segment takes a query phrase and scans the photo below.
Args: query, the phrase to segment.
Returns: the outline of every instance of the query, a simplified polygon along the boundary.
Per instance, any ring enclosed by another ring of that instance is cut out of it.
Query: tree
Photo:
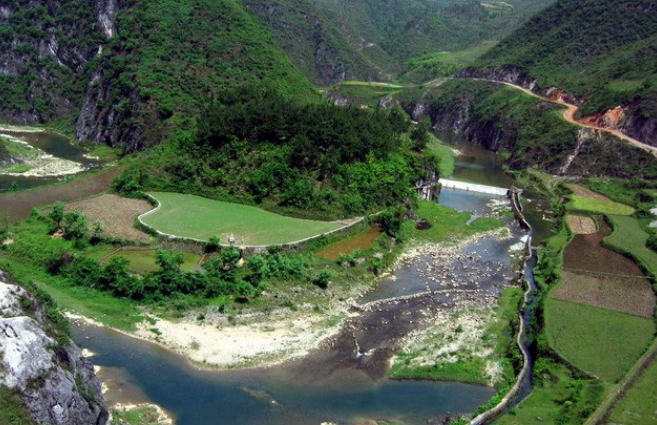
[[[321,288],[324,289],[328,288],[330,281],[333,276],[333,272],[328,269],[324,269],[317,273],[314,277],[313,275],[312,283]]]
[[[204,249],[205,253],[213,253],[218,251],[221,247],[221,245],[220,238],[216,236],[212,236],[205,245]]]
[[[88,228],[86,220],[82,214],[76,211],[65,213],[62,222],[62,227],[64,231],[65,237],[68,239],[78,240],[84,238],[88,230]]]
[[[412,149],[417,151],[421,151],[425,149],[429,141],[429,135],[426,129],[422,126],[419,125],[414,127],[410,134],[410,138],[412,142]]]
[[[379,221],[383,231],[391,237],[397,237],[399,234],[403,220],[402,219],[402,212],[399,209],[395,210],[386,210],[379,215]]]
[[[94,244],[98,243],[101,239],[104,232],[104,229],[101,222],[97,220],[94,223],[92,233],[91,242]]]
[[[55,226],[55,230],[62,228],[62,222],[64,219],[64,205],[61,201],[54,204],[52,211],[51,211],[48,216]]]

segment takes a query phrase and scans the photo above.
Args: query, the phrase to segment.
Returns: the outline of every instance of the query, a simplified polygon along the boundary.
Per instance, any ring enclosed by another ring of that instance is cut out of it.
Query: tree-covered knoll
[[[539,13],[482,57],[476,66],[517,65],[537,79],[542,87],[556,86],[576,95],[584,97],[586,101],[581,113],[597,112],[623,104],[638,103],[641,113],[648,116],[657,116],[657,3],[651,0],[625,0],[609,1],[587,0],[561,0]]]
[[[413,197],[413,183],[437,169],[435,156],[423,154],[427,138],[424,129],[411,131],[410,121],[400,109],[371,111],[354,108],[342,108],[324,104],[299,105],[280,96],[270,89],[250,88],[228,91],[217,96],[218,100],[202,116],[197,133],[181,132],[174,143],[159,147],[146,155],[143,160],[127,169],[115,182],[115,188],[121,193],[149,190],[171,191],[196,194],[216,199],[261,204],[266,208],[293,212],[322,218],[353,216],[395,205]]]

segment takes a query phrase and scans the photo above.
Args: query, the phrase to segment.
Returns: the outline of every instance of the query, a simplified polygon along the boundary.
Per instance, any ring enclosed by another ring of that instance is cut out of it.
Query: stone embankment
[[[107,425],[109,416],[101,391],[101,384],[95,375],[93,365],[83,357],[81,350],[64,336],[52,334],[48,329],[52,327],[47,309],[43,302],[15,283],[8,275],[0,270],[0,371],[0,385],[20,395],[27,412],[38,424],[59,425]]]

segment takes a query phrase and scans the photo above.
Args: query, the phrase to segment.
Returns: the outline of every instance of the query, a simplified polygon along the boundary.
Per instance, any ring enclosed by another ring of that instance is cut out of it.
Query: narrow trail
[[[511,83],[486,79],[475,78],[475,80],[485,81],[497,83],[505,85],[521,91],[529,95],[544,101],[563,106],[567,108],[563,113],[563,118],[568,122],[574,125],[584,128],[600,131],[611,134],[641,149],[650,153],[657,158],[657,148],[646,144],[625,134],[618,130],[598,126],[590,125],[579,121],[574,117],[579,109],[577,105],[571,104],[566,102],[560,97],[556,99],[546,97],[539,95],[528,89]]]

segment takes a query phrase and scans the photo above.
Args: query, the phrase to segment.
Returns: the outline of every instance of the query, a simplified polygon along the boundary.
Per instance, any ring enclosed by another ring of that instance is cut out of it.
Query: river
[[[68,137],[57,133],[28,128],[24,131],[19,128],[8,127],[10,128],[0,128],[0,136],[7,136],[22,140],[52,156],[81,164],[85,169],[96,168],[100,166],[97,160],[91,159],[85,156],[83,151],[74,145]],[[65,177],[35,177],[13,176],[4,175],[0,174],[0,193],[16,190],[29,189],[65,179]]]
[[[275,367],[236,371],[215,371],[198,369],[178,355],[154,345],[102,328],[74,322],[74,335],[82,347],[96,353],[93,362],[101,368],[100,376],[113,389],[107,395],[109,402],[152,402],[161,406],[174,417],[179,425],[311,425],[331,422],[342,425],[381,423],[416,424],[438,423],[446,415],[471,412],[495,393],[494,388],[450,382],[398,381],[386,379],[389,358],[403,346],[404,338],[416,330],[428,326],[435,312],[453,308],[462,302],[490,302],[510,283],[514,273],[509,247],[526,234],[512,219],[506,218],[513,238],[483,237],[465,245],[456,252],[438,260],[428,252],[402,264],[391,277],[384,279],[359,301],[363,312],[348,319],[341,331],[306,357]],[[473,146],[458,146],[465,154],[459,158],[455,177],[482,183],[507,187],[511,182],[504,174],[495,155]],[[505,200],[485,195],[447,190],[440,195],[440,203],[481,216],[492,215],[494,207]],[[462,282],[457,291],[449,292],[445,288],[455,281]],[[541,211],[537,207],[535,215],[528,214],[531,221],[540,221]]]

